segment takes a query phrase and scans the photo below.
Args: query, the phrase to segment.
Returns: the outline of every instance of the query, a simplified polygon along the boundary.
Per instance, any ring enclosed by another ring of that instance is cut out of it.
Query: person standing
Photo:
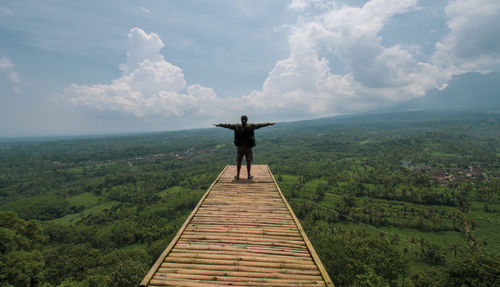
[[[241,115],[241,124],[212,124],[217,127],[221,127],[230,129],[234,131],[234,143],[237,149],[237,173],[234,179],[239,179],[241,167],[243,156],[245,156],[247,167],[248,180],[254,178],[251,174],[251,162],[253,161],[253,157],[252,148],[256,145],[254,131],[256,129],[276,124],[274,123],[263,123],[257,124],[247,123],[248,119],[247,115]]]

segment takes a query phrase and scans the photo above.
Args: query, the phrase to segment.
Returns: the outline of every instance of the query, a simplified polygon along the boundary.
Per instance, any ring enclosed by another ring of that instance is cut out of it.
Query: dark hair
[[[246,115],[242,115],[241,118],[241,120],[245,119],[248,120],[248,117]]]

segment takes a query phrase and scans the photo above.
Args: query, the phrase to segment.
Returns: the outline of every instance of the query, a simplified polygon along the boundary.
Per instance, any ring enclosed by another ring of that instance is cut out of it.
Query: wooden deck
[[[282,194],[267,165],[253,165],[252,170],[253,180],[246,179],[246,167],[242,167],[240,180],[234,180],[236,166],[228,166],[224,169],[205,194],[167,248],[160,256],[139,286],[333,286],[332,282],[289,205]]]

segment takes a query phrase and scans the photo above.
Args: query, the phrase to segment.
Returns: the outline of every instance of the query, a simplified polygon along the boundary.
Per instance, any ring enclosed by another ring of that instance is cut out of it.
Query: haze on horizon
[[[444,88],[453,77],[469,72],[487,73],[500,70],[500,0],[457,0],[449,1],[415,0],[326,1],[320,0],[264,1],[121,1],[28,1],[7,0],[0,3],[0,137],[93,134],[169,130],[207,127],[216,122],[236,122],[242,113],[248,114],[250,122],[299,120],[374,110],[426,95],[428,91]]]

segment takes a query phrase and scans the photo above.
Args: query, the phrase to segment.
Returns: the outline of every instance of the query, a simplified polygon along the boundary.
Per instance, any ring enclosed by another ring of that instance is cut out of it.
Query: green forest
[[[500,114],[439,114],[415,112],[332,118],[284,123],[256,131],[257,145],[254,149],[254,163],[269,165],[280,187],[301,223],[336,286],[500,286]],[[169,243],[207,189],[226,165],[236,163],[232,131],[214,128],[194,130],[122,135],[51,138],[3,139],[0,145],[0,286],[137,286],[156,259]]]

